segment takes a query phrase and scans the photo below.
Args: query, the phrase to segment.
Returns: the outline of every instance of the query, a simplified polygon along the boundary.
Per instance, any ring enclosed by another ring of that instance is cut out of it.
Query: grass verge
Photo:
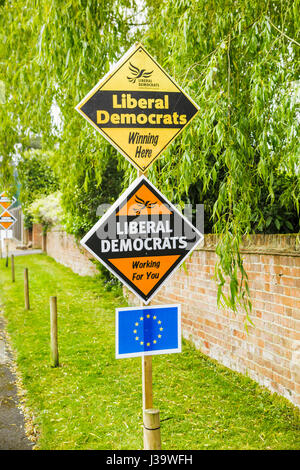
[[[143,449],[142,420],[141,358],[116,360],[114,356],[115,329],[114,324],[115,307],[127,306],[122,294],[117,288],[107,292],[98,278],[80,277],[45,255],[15,257],[16,282],[12,284],[10,269],[5,267],[5,259],[0,259],[0,298],[13,348],[16,352],[17,364],[26,393],[26,405],[31,411],[40,436],[36,448],[45,450],[90,449],[107,449],[112,450]],[[184,341],[182,354],[153,356],[153,382],[154,404],[160,411],[161,421],[162,449],[166,450],[229,449],[300,449],[299,410],[286,400],[262,388],[250,379],[221,366],[194,349],[188,342]],[[58,297],[58,335],[60,367],[51,368],[49,343],[50,327],[49,298],[52,294]],[[24,310],[23,273],[25,267],[29,268],[29,278],[31,311]]]

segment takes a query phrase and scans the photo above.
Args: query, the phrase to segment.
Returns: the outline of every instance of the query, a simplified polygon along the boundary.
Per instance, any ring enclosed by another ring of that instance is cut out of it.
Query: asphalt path
[[[39,254],[43,253],[43,251],[39,249],[30,249],[26,250],[14,250],[8,253],[10,257],[13,253],[14,256],[22,256],[35,254]]]
[[[0,310],[0,450],[32,450],[34,443],[27,438],[25,431],[25,423],[24,416],[21,410],[17,393],[16,376],[13,370],[13,360],[4,331],[5,324]]]
[[[0,306],[0,450],[32,450],[34,443],[27,438],[25,431],[25,420],[20,405],[16,380],[13,364],[13,358],[7,340],[5,333],[5,323],[1,311],[1,304]],[[42,250],[35,249],[17,250],[9,250],[9,258],[12,254],[15,256],[22,256],[42,253]]]

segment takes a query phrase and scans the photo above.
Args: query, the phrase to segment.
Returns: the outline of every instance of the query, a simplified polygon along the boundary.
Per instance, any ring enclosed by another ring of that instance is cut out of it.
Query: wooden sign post
[[[151,409],[153,406],[153,398],[152,375],[152,356],[142,356],[142,381],[143,403],[143,410]],[[137,173],[138,178],[143,175],[142,171],[138,168]],[[146,178],[148,175],[148,171],[146,171],[145,174]],[[141,306],[143,306],[143,302],[141,302]]]
[[[142,381],[143,413],[144,439],[144,450],[149,449],[161,449],[160,432],[154,436],[148,430],[151,426],[150,422],[153,415],[149,412],[153,407],[153,389],[152,366],[152,356],[148,355],[141,357],[142,367]],[[137,174],[138,177],[142,176],[142,171],[138,169]],[[156,417],[157,419],[159,424],[159,412],[157,412]],[[148,175],[148,170],[145,173],[146,178]],[[141,306],[143,306],[143,302],[141,302]],[[154,427],[160,427],[160,423],[158,426]],[[156,418],[156,424],[158,423]],[[157,445],[157,440],[159,442]],[[153,445],[155,441],[155,446]]]
[[[152,379],[152,356],[143,356],[142,359],[142,378],[143,400],[143,408],[144,410],[153,408],[153,402]]]
[[[136,43],[120,60],[113,69],[106,74],[82,100],[75,109],[125,157],[137,168],[139,176],[85,236],[80,243],[86,249],[107,268],[146,305],[172,274],[184,261],[191,251],[203,240],[203,236],[155,187],[146,177],[148,169],[159,156],[183,130],[199,111],[199,107],[193,101],[156,61],[140,43]],[[120,332],[118,327],[123,328],[122,343],[118,342],[116,358],[142,355],[142,376],[144,427],[144,449],[160,449],[159,411],[153,409],[152,370],[152,354],[164,353],[167,348],[171,352],[179,352],[178,348],[158,347],[164,344],[162,326],[158,322],[156,313],[144,315],[143,310],[128,330],[129,325],[124,316],[116,329],[116,337]],[[155,338],[151,337],[152,327],[156,332]],[[170,336],[174,338],[176,331],[172,329]],[[125,348],[122,354],[118,347]]]

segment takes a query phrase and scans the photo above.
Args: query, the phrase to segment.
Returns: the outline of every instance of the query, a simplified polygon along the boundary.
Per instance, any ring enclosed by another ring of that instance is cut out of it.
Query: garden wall
[[[282,395],[300,407],[300,248],[294,235],[256,235],[251,237],[251,243],[243,247],[243,253],[245,268],[248,274],[253,306],[251,318],[256,326],[249,326],[247,334],[244,327],[245,316],[242,312],[236,315],[231,310],[217,308],[217,288],[213,278],[216,259],[214,236],[206,235],[204,247],[196,250],[186,262],[187,274],[184,269],[179,269],[170,279],[154,298],[152,304],[180,303],[182,310],[182,331],[184,337],[191,340],[203,353],[236,371],[246,374],[272,391]],[[97,271],[87,255],[83,254],[73,238],[58,229],[54,229],[47,235],[47,251],[50,256],[82,275],[92,275]],[[130,304],[137,304],[136,297],[125,290]]]
[[[32,233],[32,246],[34,249],[38,249],[42,248],[42,240],[43,236],[42,225],[40,224],[33,224]]]
[[[92,258],[79,244],[72,235],[69,235],[58,227],[56,227],[47,233],[46,244],[46,250],[48,255],[52,257],[58,262],[72,269],[76,273],[83,276],[94,275],[98,272],[96,266],[91,262]]]

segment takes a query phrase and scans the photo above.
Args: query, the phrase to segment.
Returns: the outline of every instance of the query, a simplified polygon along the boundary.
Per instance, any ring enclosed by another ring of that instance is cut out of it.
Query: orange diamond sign
[[[191,251],[203,239],[203,235],[152,185],[148,179],[143,176],[136,180],[121,196],[81,241],[82,245],[141,299],[146,303],[150,301],[154,294],[159,290],[169,277],[181,264]]]
[[[15,202],[15,198],[10,199],[7,193],[5,191],[0,194],[0,205],[3,209],[7,209]]]
[[[141,44],[137,44],[128,51],[117,64],[88,94],[76,107],[77,111],[140,171],[145,172],[158,157],[189,123],[197,113],[199,108],[192,100],[162,68]]]
[[[0,229],[1,227],[5,230],[7,230],[11,228],[15,223],[17,219],[8,211],[7,210],[3,212],[0,217]]]

